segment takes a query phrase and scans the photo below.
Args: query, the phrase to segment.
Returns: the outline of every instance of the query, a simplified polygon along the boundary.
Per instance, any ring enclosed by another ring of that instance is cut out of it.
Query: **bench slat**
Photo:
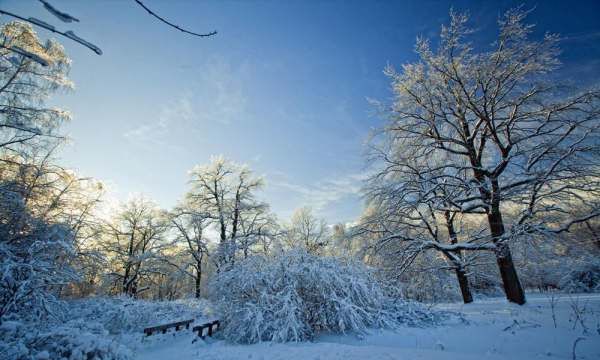
[[[171,323],[150,327],[144,329],[144,333],[148,336],[157,331],[160,331],[165,334],[168,329],[174,327],[177,332],[180,328],[180,327],[185,325],[188,329],[190,324],[195,320],[192,319],[188,319],[190,320],[187,320]]]
[[[215,321],[210,322],[200,325],[194,327],[193,330],[194,332],[198,332],[198,337],[200,337],[203,339],[205,338],[204,331],[203,331],[206,327],[208,330],[207,335],[212,337],[213,332],[214,331],[218,330],[220,326],[220,322],[219,320],[215,320]],[[213,326],[216,328],[213,330]]]
[[[174,328],[178,332],[183,325],[187,330],[194,321],[194,319],[187,320],[176,322],[145,328],[143,331],[148,336],[152,335],[155,332],[159,332],[166,333],[169,328]],[[207,334],[208,336],[212,336],[214,332],[220,328],[220,320],[214,320],[214,321],[195,326],[192,329],[193,332],[198,332],[198,337],[204,338],[204,328],[208,329]]]

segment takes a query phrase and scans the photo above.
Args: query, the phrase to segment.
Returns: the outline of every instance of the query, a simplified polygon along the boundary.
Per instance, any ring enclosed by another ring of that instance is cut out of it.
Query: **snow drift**
[[[58,319],[50,319],[42,323],[16,318],[4,321],[0,325],[0,358],[20,360],[37,359],[53,359],[85,360],[92,359],[115,360],[126,360],[131,358],[142,337],[142,328],[162,323],[200,317],[205,313],[206,302],[193,299],[160,302],[137,300],[126,297],[116,297],[114,298],[95,298],[67,301],[63,304],[63,312],[57,314]]]

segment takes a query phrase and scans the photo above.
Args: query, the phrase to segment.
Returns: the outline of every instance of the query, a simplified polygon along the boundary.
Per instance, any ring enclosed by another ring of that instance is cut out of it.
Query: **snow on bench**
[[[175,331],[179,331],[181,327],[185,326],[186,329],[189,329],[190,324],[195,320],[191,319],[190,320],[186,320],[172,323],[165,324],[157,326],[145,328],[144,330],[144,334],[148,336],[152,335],[155,332],[159,331],[163,333],[163,334],[166,333],[169,328],[175,328]]]
[[[192,329],[194,332],[198,332],[198,336],[204,339],[205,337],[204,333],[204,329],[208,329],[207,335],[212,337],[213,331],[217,331],[220,327],[220,320],[216,320],[211,322],[196,326]],[[217,327],[213,330],[213,326]]]

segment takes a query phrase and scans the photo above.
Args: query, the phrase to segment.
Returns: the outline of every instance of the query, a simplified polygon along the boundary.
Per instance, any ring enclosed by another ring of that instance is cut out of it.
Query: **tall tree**
[[[218,246],[215,256],[217,268],[234,264],[239,247],[238,241],[244,237],[241,228],[242,224],[249,225],[247,216],[252,217],[258,212],[264,212],[268,209],[267,205],[256,200],[255,192],[263,187],[263,179],[254,176],[248,167],[236,164],[221,157],[212,158],[210,165],[198,166],[192,170],[190,182],[192,186],[186,197],[196,207],[197,211],[201,212],[209,218],[219,234]]]
[[[519,304],[525,303],[525,296],[515,268],[509,244],[525,234],[533,232],[553,233],[567,231],[572,225],[599,215],[598,196],[598,159],[599,93],[595,91],[576,92],[558,84],[549,74],[558,67],[558,36],[547,34],[540,41],[529,39],[533,28],[523,22],[528,12],[515,8],[499,19],[499,34],[491,49],[476,52],[467,37],[474,32],[467,27],[468,16],[451,12],[451,24],[442,27],[438,49],[433,51],[427,40],[419,39],[415,48],[420,60],[416,63],[404,65],[400,73],[388,67],[386,74],[391,78],[395,97],[383,135],[393,154],[408,154],[418,162],[426,162],[429,158],[439,156],[446,158],[446,162],[433,169],[461,190],[465,196],[452,200],[462,213],[484,213],[507,298]],[[519,217],[513,222],[505,217],[506,207],[518,207]],[[574,207],[586,208],[587,214],[581,217],[567,216],[559,219],[558,215],[571,214]],[[395,168],[406,167],[400,156]],[[549,216],[561,222],[543,221]]]
[[[280,235],[281,231],[274,215],[270,212],[267,204],[263,203],[248,210],[244,215],[240,217],[239,233],[237,245],[241,256],[245,259],[252,254],[257,253],[266,254],[270,252],[273,240]]]
[[[301,207],[295,211],[287,228],[284,235],[284,240],[287,246],[292,248],[297,247],[303,248],[310,253],[315,254],[322,254],[329,243],[331,235],[325,220],[315,216],[310,207]]]
[[[139,196],[125,203],[112,220],[106,223],[105,239],[101,243],[111,263],[109,277],[115,289],[120,293],[136,297],[145,289],[142,283],[149,284],[153,275],[160,275],[164,273],[162,265],[164,256],[163,251],[168,245],[165,235],[168,229],[168,222],[164,212],[152,202]]]
[[[58,42],[52,40],[42,43],[30,25],[19,22],[9,22],[0,28],[0,43],[5,44],[0,49],[0,147],[3,162],[17,161],[15,156],[23,156],[25,152],[44,152],[58,142],[62,137],[57,131],[61,124],[70,118],[68,112],[46,106],[45,102],[52,93],[62,89],[69,89],[73,86],[67,76],[71,61],[66,55],[62,46]],[[22,49],[46,61],[49,66],[43,66],[29,57],[7,49],[7,47]]]
[[[58,130],[62,122],[68,119],[68,112],[48,107],[46,102],[51,93],[72,87],[67,75],[70,62],[61,45],[54,41],[41,42],[31,26],[18,22],[9,22],[0,28],[0,127],[0,267],[3,273],[0,282],[0,322],[7,313],[18,312],[24,316],[40,316],[52,311],[52,304],[66,285],[77,280],[76,265],[81,259],[80,244],[91,234],[92,215],[101,189],[95,182],[80,178],[73,172],[56,165],[53,158],[54,151],[63,139]],[[42,59],[43,65],[35,59]]]
[[[191,260],[183,264],[183,272],[194,280],[195,297],[200,299],[201,291],[201,283],[203,272],[203,265],[209,253],[208,248],[208,240],[207,231],[210,224],[210,218],[201,212],[197,211],[192,204],[186,203],[173,210],[171,217],[171,222],[175,230],[176,236],[176,241],[184,243],[184,252]],[[191,267],[192,271],[187,270]]]

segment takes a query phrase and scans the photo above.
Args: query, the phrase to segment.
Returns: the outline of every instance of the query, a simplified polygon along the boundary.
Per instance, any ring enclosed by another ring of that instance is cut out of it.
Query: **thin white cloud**
[[[232,124],[243,119],[247,109],[248,99],[245,81],[246,76],[250,71],[250,64],[245,62],[237,66],[232,65],[231,63],[220,57],[213,57],[204,64],[200,66],[195,74],[197,81],[193,89],[194,97],[194,102],[197,106],[198,112],[201,119],[210,123],[218,123],[226,125]]]
[[[587,32],[579,33],[568,34],[561,36],[561,40],[564,42],[571,42],[569,41],[577,42],[581,41],[586,42],[592,41],[597,39],[600,38],[600,31],[595,31],[591,32]]]
[[[279,176],[275,179],[272,179],[268,182],[270,186],[282,188],[291,191],[301,198],[301,202],[298,206],[311,206],[316,213],[321,212],[331,205],[348,197],[359,197],[363,180],[368,176],[364,173],[354,173],[332,178],[322,180],[312,185],[304,185],[293,182],[286,178]]]
[[[184,127],[188,127],[194,123],[195,115],[190,99],[188,95],[185,95],[180,98],[167,105],[163,105],[157,120],[148,124],[145,124],[124,133],[125,138],[137,144],[148,148],[157,146],[161,147],[168,146],[178,149],[181,147],[170,142],[173,132]]]
[[[248,101],[244,87],[243,75],[247,72],[247,63],[236,67],[219,58],[213,58],[202,65],[195,75],[197,79],[195,84],[174,99],[163,105],[157,119],[148,123],[136,127],[124,133],[125,138],[145,148],[157,146],[181,149],[182,140],[191,139],[190,135],[194,136],[193,140],[198,142],[198,136],[214,125],[229,125],[242,120],[246,110]]]

